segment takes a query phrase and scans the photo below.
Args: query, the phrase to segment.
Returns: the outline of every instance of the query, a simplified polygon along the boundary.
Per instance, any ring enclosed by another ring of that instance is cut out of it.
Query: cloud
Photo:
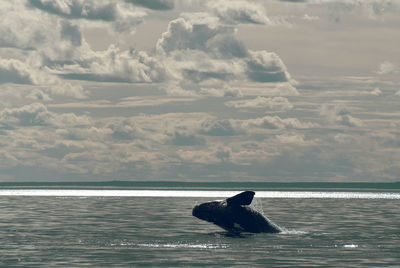
[[[0,123],[3,127],[24,126],[35,126],[48,125],[54,123],[54,118],[52,114],[48,112],[47,108],[43,104],[39,103],[34,103],[29,105],[26,105],[20,108],[10,108],[12,109],[7,108],[0,112]]]
[[[156,10],[169,10],[174,8],[174,1],[172,0],[126,0],[126,2],[141,6],[145,7],[149,9]]]
[[[275,111],[285,111],[293,109],[293,105],[289,102],[287,98],[281,97],[277,97],[269,98],[258,96],[258,97],[254,99],[250,99],[234,101],[230,101],[225,103],[226,106],[231,107],[242,109],[249,109],[268,108]]]
[[[380,88],[376,87],[376,88],[370,91],[365,92],[365,94],[373,96],[381,96],[382,94],[382,90],[381,92]]]
[[[129,5],[124,4],[123,2],[113,1],[77,0],[61,0],[57,1],[45,0],[29,0],[30,6],[51,14],[59,16],[68,19],[83,19],[97,21],[114,22],[114,28],[118,31],[127,31],[131,30],[133,26],[137,25],[143,21],[143,17],[147,15],[144,11],[132,9]]]
[[[303,122],[299,120],[296,118],[285,118],[283,119],[278,116],[267,116],[263,117],[254,119],[250,119],[243,121],[243,127],[247,128],[250,127],[257,127],[267,129],[302,129],[313,128],[318,127],[318,125],[314,123],[310,122]]]
[[[304,134],[280,134],[282,135],[277,135],[276,137],[279,142],[285,144],[292,144],[301,145],[305,145],[306,143],[304,139]]]
[[[264,51],[250,51],[236,37],[237,23],[267,23],[268,18],[257,4],[242,1],[210,3],[207,12],[183,13],[180,18],[171,21],[166,32],[159,38],[154,51],[123,50],[114,45],[103,51],[93,51],[82,34],[82,29],[88,22],[98,22],[108,25],[122,24],[127,23],[130,29],[138,23],[128,21],[130,17],[140,18],[145,15],[142,11],[135,9],[134,5],[147,5],[162,9],[162,5],[170,6],[171,1],[136,2],[126,1],[90,1],[74,0],[64,1],[30,0],[28,5],[21,5],[17,8],[6,3],[2,13],[5,22],[0,27],[0,39],[4,38],[3,46],[21,49],[20,61],[28,54],[28,59],[23,62],[26,66],[16,63],[0,66],[8,80],[1,78],[0,83],[22,83],[47,86],[47,92],[54,94],[61,94],[81,99],[87,97],[88,92],[76,85],[60,82],[64,80],[80,80],[100,82],[143,83],[163,83],[160,87],[166,90],[169,95],[233,97],[242,96],[241,91],[230,86],[232,82],[247,80],[253,82],[265,83],[292,82],[286,67],[277,54]],[[85,20],[83,24],[76,20]]]
[[[189,146],[204,145],[206,144],[206,140],[202,137],[198,135],[185,131],[181,131],[177,130],[172,134],[171,141],[172,144],[178,146]]]
[[[346,109],[347,108],[342,105],[323,105],[321,108],[320,114],[326,118],[329,123],[335,123],[351,127],[360,127],[364,125],[363,121],[360,119],[356,118],[352,116],[350,111]]]
[[[23,62],[17,60],[11,59],[4,59],[0,58],[0,84],[8,83],[25,84],[34,84],[36,81],[36,74],[34,70],[28,65]]]
[[[49,111],[45,105],[41,103],[31,103],[21,107],[13,108],[7,108],[3,109],[0,113],[0,124],[3,128],[12,129],[21,127],[40,126],[46,126],[56,128],[67,126],[85,126],[91,124],[91,120],[86,116],[77,116],[72,113],[57,114]]]
[[[271,23],[269,19],[266,15],[263,6],[256,3],[245,1],[213,1],[208,3],[208,8],[211,8],[213,14],[219,18],[220,18],[223,23],[235,24],[240,23],[263,24],[269,24]]]
[[[383,61],[379,66],[377,73],[381,75],[393,74],[397,74],[400,73],[400,67],[397,65],[389,61]]]
[[[146,52],[142,51],[137,52],[133,50],[129,51],[120,51],[116,46],[110,46],[107,50],[99,52],[94,52],[90,53],[80,60],[76,60],[76,64],[65,66],[57,70],[59,74],[59,76],[65,79],[84,80],[102,82],[133,82],[131,83],[142,82],[147,83],[164,81],[165,77],[165,70],[162,62],[160,62],[155,58],[149,56]]]
[[[250,80],[257,82],[286,82],[290,80],[290,76],[286,69],[286,67],[276,53],[264,51],[255,51],[250,53],[250,57],[247,61],[247,74]]]
[[[230,161],[231,155],[232,153],[230,147],[219,146],[221,147],[211,149],[206,151],[202,150],[185,150],[181,149],[177,151],[178,157],[183,163],[198,164],[204,165],[208,166]]]
[[[45,93],[41,90],[37,89],[33,89],[26,97],[37,101],[51,101],[52,99],[49,95]]]
[[[64,39],[70,41],[73,46],[81,46],[82,44],[82,34],[80,31],[79,27],[70,23],[66,21],[62,21],[61,24],[61,32],[60,32],[62,39]]]
[[[196,94],[207,92],[207,87],[216,88],[213,84],[222,81],[226,83],[241,80],[263,83],[271,83],[292,82],[291,77],[279,56],[274,53],[263,51],[250,51],[236,37],[236,26],[224,23],[219,17],[205,13],[184,13],[181,17],[170,22],[167,29],[157,42],[156,49],[164,63],[168,76],[168,81],[174,82],[173,86],[165,87],[169,93],[176,92],[192,91]]]
[[[201,131],[200,133],[205,135],[212,136],[230,136],[237,135],[240,133],[236,127],[234,126],[234,122],[230,120],[208,119],[201,124]]]
[[[314,16],[306,14],[303,14],[305,15],[301,18],[304,20],[311,21],[315,21],[320,19],[319,16]]]

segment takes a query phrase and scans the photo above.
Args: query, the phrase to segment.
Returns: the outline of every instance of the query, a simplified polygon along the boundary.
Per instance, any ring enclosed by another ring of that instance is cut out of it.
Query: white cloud
[[[231,25],[224,24],[220,18],[206,13],[185,13],[179,18],[170,22],[167,30],[158,41],[156,47],[157,51],[162,57],[168,76],[168,81],[174,81],[172,86],[166,88],[170,95],[172,91],[181,94],[185,91],[192,91],[195,95],[209,92],[216,88],[213,84],[221,82],[229,83],[245,79],[253,82],[266,83],[294,82],[279,56],[274,53],[263,51],[250,51],[236,37],[236,28]],[[213,92],[212,95],[222,96],[226,94]]]
[[[0,113],[0,126],[7,128],[14,128],[36,126],[47,126],[55,128],[66,126],[86,126],[91,124],[91,120],[86,116],[77,116],[72,113],[57,114],[49,111],[45,105],[41,103],[33,103],[15,108],[7,108],[3,109]]]
[[[305,15],[301,18],[304,20],[311,21],[315,21],[320,19],[319,16],[314,16],[306,14],[303,14]]]
[[[82,58],[76,60],[76,64],[66,66],[57,70],[60,76],[66,79],[72,79],[105,82],[145,82],[143,83],[158,82],[165,79],[165,70],[162,62],[160,62],[143,51],[121,51],[116,47],[112,45],[106,51],[95,52],[91,51]]]
[[[241,109],[246,108],[254,109],[255,108],[268,108],[275,111],[284,111],[291,110],[294,106],[289,102],[287,98],[282,97],[278,97],[268,98],[259,96],[257,97],[258,98],[233,101],[226,102],[225,105],[229,107],[233,107]]]
[[[305,140],[304,139],[304,135],[302,134],[290,134],[284,133],[286,134],[276,135],[277,140],[281,143],[287,144],[291,144],[302,145],[306,144]]]
[[[143,10],[135,9],[130,5],[125,4],[123,1],[109,1],[105,0],[101,1],[89,0],[61,0],[57,1],[45,0],[29,0],[29,4],[33,7],[54,15],[69,19],[84,19],[88,20],[112,22],[114,23],[114,28],[118,31],[128,31],[133,29],[131,28],[142,22],[143,18],[147,14]]]
[[[351,127],[360,127],[364,125],[363,121],[360,119],[356,118],[351,115],[351,112],[342,105],[323,105],[321,108],[320,114],[326,118],[329,123],[335,123]]]
[[[220,1],[214,1],[208,2],[208,7],[211,8],[213,13],[218,17],[225,23],[233,24],[240,23],[265,24],[269,24],[270,22],[269,18],[266,15],[263,6],[253,2],[245,1]]]
[[[258,82],[285,82],[290,81],[291,77],[287,71],[286,67],[281,60],[278,55],[272,52],[262,51],[250,51],[250,57],[246,62],[248,67],[246,71],[250,80]]]
[[[400,71],[400,67],[397,65],[389,61],[383,61],[379,66],[377,73],[381,75],[394,74],[398,74]]]
[[[234,121],[226,119],[226,120],[213,119],[210,119],[203,121],[201,125],[201,133],[205,135],[214,136],[231,136],[238,135],[240,132],[236,126]]]
[[[259,118],[246,120],[242,123],[246,128],[249,127],[256,127],[268,129],[302,129],[313,128],[318,127],[318,125],[314,123],[310,122],[303,122],[299,120],[296,118],[285,118],[283,119],[278,116],[266,116]]]
[[[376,88],[370,91],[365,92],[365,94],[374,96],[378,96],[382,95],[382,92],[379,87],[376,87]]]
[[[35,70],[28,65],[23,62],[17,60],[11,59],[0,59],[0,84],[6,83],[27,84],[36,84],[37,76]]]
[[[174,0],[126,0],[126,2],[141,6],[145,7],[149,9],[156,10],[166,10],[173,9],[175,5],[174,2]]]
[[[54,118],[52,114],[48,112],[47,108],[43,104],[39,103],[33,103],[33,104],[22,106],[24,107],[8,109],[10,108],[7,108],[0,112],[0,124],[4,127],[23,126],[33,126],[48,125],[54,123]]]

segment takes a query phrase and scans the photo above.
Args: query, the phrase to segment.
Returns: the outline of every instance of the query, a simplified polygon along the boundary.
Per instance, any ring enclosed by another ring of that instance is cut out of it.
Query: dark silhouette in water
[[[215,224],[230,232],[237,233],[244,232],[259,233],[263,232],[268,233],[278,233],[282,231],[278,226],[267,219],[260,213],[248,207],[251,203],[255,194],[253,191],[246,191],[222,201],[214,201],[208,202],[195,206],[192,211],[192,215],[198,218]]]

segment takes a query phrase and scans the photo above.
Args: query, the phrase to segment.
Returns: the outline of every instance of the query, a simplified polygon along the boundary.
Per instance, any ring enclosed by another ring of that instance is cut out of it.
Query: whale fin
[[[251,191],[246,191],[229,198],[226,200],[228,205],[233,206],[239,206],[246,205],[250,205],[252,201],[255,194],[255,192]]]

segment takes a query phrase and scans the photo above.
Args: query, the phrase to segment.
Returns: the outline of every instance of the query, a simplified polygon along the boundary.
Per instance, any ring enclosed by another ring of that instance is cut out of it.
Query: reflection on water
[[[400,215],[398,199],[294,198],[263,198],[257,199],[266,216],[286,230],[281,234],[243,234],[239,236],[232,236],[218,227],[191,216],[191,210],[195,203],[210,200],[209,197],[105,197],[78,198],[80,197],[57,198],[50,196],[11,196],[0,196],[0,212],[2,216],[0,223],[0,266],[53,267],[91,267],[162,266],[168,267],[209,265],[215,267],[237,266],[284,267],[308,267],[312,266],[327,267],[396,267],[400,261]]]
[[[0,189],[0,196],[47,196],[70,197],[197,197],[226,198],[237,194],[241,191],[219,191],[211,190],[207,191],[193,190],[98,190],[68,189]],[[400,199],[400,193],[382,192],[349,192],[343,191],[339,192],[331,191],[256,191],[256,197],[263,198],[320,198],[324,199],[328,198],[343,199]]]

